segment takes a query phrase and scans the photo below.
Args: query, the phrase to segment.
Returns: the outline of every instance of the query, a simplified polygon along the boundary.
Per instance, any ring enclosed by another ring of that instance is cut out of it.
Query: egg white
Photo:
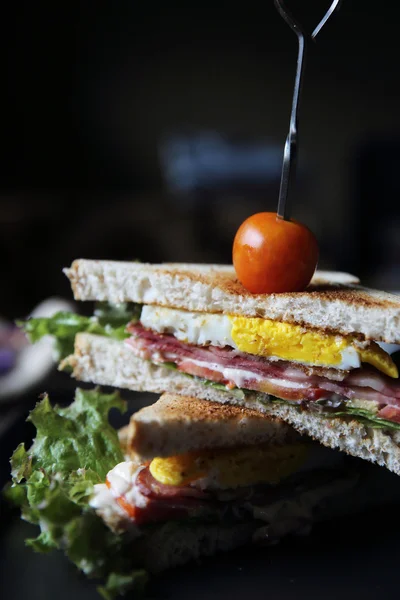
[[[228,316],[220,314],[197,313],[180,310],[147,305],[143,305],[142,311],[140,320],[143,326],[159,333],[168,333],[173,335],[179,340],[194,345],[210,345],[222,347],[227,346],[237,348],[231,336],[232,324]]]
[[[146,305],[142,307],[141,322],[143,326],[161,334],[171,334],[180,341],[194,345],[204,346],[209,345],[220,347],[228,346],[234,349],[239,350],[232,338],[232,323],[229,316],[221,314],[198,313],[162,307]],[[355,346],[350,346],[341,351],[342,361],[334,365],[327,364],[323,366],[344,370],[350,370],[361,366],[360,356]],[[311,362],[304,361],[291,361],[313,366]],[[270,360],[279,360],[280,356],[269,356]]]

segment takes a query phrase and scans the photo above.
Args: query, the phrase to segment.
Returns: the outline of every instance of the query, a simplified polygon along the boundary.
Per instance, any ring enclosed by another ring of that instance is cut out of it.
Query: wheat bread
[[[179,264],[154,264],[80,259],[73,262],[70,268],[64,270],[71,283],[75,299],[85,301],[108,301],[115,304],[126,302],[153,304],[192,311],[233,314],[251,317],[259,317],[295,323],[344,335],[357,333],[368,339],[400,344],[400,298],[395,295],[361,287],[357,278],[350,274],[335,272],[317,271],[307,289],[303,292],[276,294],[250,294],[237,280],[232,266]]]
[[[125,435],[125,451],[139,456],[143,460],[174,455],[196,450],[220,448],[261,443],[276,445],[292,442],[301,438],[293,429],[281,420],[273,418],[267,419],[258,411],[235,405],[217,403],[192,397],[174,394],[164,393],[157,402],[140,410],[132,415],[128,429]]]
[[[328,447],[337,449],[385,467],[400,475],[400,431],[387,429],[374,429],[355,420],[333,417],[326,417],[318,413],[302,410],[300,406],[279,402],[270,402],[268,395],[256,392],[236,393],[237,391],[222,391],[204,383],[200,379],[188,376],[177,371],[141,359],[134,356],[127,344],[101,336],[82,333],[76,336],[75,353],[64,361],[59,368],[70,366],[73,370],[72,375],[78,380],[133,390],[153,392],[159,394],[166,392],[222,403],[228,403],[256,410],[263,414],[276,417],[291,425],[299,432],[307,435]]]

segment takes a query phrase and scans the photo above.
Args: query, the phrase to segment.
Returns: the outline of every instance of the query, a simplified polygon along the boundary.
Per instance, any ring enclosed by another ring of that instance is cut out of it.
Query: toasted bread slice
[[[146,391],[160,394],[164,392],[196,397],[203,400],[210,400],[224,404],[228,403],[259,411],[264,414],[282,419],[302,434],[308,435],[328,447],[335,448],[385,467],[400,475],[400,430],[390,430],[374,429],[357,421],[337,417],[333,418],[309,411],[302,410],[300,406],[277,402],[271,402],[267,394],[253,392],[239,393],[232,391],[223,391],[205,383],[198,379],[136,357],[125,343],[96,335],[83,333],[76,336],[75,353],[64,361],[60,367],[68,365],[73,368],[73,376],[82,381],[139,391]]]
[[[150,264],[131,262],[100,261],[81,259],[73,262],[71,268],[63,270],[71,281],[75,300],[108,301],[112,303],[131,302],[159,305],[192,311],[233,314],[251,317],[259,317],[295,323],[344,335],[358,333],[366,338],[400,345],[400,298],[394,295],[361,287],[357,278],[345,273],[317,271],[309,287],[303,292],[275,294],[251,294],[237,281],[233,267],[220,265],[164,264]]]
[[[140,456],[143,461],[157,457],[166,457],[195,450],[219,448],[264,443],[279,445],[300,440],[300,436],[289,426],[281,420],[263,415],[258,411],[234,405],[226,405],[181,395],[164,393],[156,403],[140,410],[132,416],[126,437],[125,452]]]

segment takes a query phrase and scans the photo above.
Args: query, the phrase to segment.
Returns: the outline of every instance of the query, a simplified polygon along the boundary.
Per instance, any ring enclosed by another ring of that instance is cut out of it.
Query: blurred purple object
[[[0,349],[11,349],[17,351],[21,350],[28,345],[28,341],[26,336],[23,330],[14,325],[2,322],[0,322]]]
[[[0,376],[4,375],[10,371],[11,371],[15,364],[16,360],[16,353],[12,350],[4,348],[0,348]]]
[[[25,334],[17,327],[8,323],[0,322],[0,377],[12,371],[16,364],[18,353],[29,344]]]
[[[36,386],[48,376],[54,366],[55,360],[53,340],[49,336],[45,336],[35,344],[30,343],[24,331],[13,324],[0,317],[0,404],[4,400],[18,397]],[[71,303],[55,296],[42,301],[30,314],[31,318],[49,317],[60,311],[73,311],[75,306]]]

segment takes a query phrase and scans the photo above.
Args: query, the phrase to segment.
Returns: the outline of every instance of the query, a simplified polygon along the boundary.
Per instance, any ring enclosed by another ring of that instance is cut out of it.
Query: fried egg
[[[398,378],[398,370],[389,354],[373,341],[361,342],[354,336],[344,336],[327,333],[313,329],[307,329],[298,325],[259,318],[228,315],[190,312],[176,309],[145,305],[142,310],[141,319],[143,326],[159,333],[168,333],[174,335],[180,341],[195,345],[211,345],[220,347],[229,346],[242,352],[277,360],[281,359],[306,365],[348,370],[361,367],[361,363],[368,363],[392,378]]]
[[[241,486],[247,486],[263,483],[275,484],[298,470],[305,462],[308,456],[308,446],[304,444],[287,444],[283,446],[272,446],[268,444],[261,445],[212,450],[204,450],[200,452],[191,452],[166,458],[154,458],[151,462],[149,468],[153,477],[162,484],[177,486],[192,484],[203,489],[231,489]]]

